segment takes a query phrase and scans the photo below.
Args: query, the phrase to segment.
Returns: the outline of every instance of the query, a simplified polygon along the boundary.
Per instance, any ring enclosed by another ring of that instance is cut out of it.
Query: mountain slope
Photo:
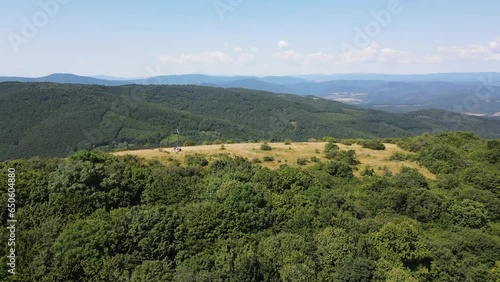
[[[110,80],[66,74],[54,74],[39,78],[9,77],[0,77],[0,81],[43,82],[48,82],[82,84],[92,84],[114,86],[133,84],[152,85],[185,85],[189,84],[231,88],[245,88],[280,93],[318,96],[351,104],[394,112],[409,112],[417,110],[436,108],[474,115],[482,115],[491,117],[500,115],[500,73],[455,73],[453,74],[402,75],[370,74],[318,75],[303,76],[312,80],[297,77],[281,76],[258,77],[254,76],[215,76],[195,74],[159,76],[141,79],[132,79]]]
[[[471,117],[439,111],[404,114],[395,114],[374,110],[361,109],[337,102],[314,97],[287,95],[272,95],[267,92],[243,89],[229,89],[195,86],[156,86],[130,85],[114,87],[91,85],[4,82],[0,84],[0,159],[36,156],[64,156],[80,149],[127,142],[143,146],[163,144],[176,144],[171,135],[180,128],[182,140],[189,139],[196,142],[215,139],[256,140],[263,139],[278,140],[289,138],[296,140],[305,140],[311,137],[334,136],[340,138],[355,138],[394,137],[446,130],[472,131],[486,137],[500,137],[500,120]]]
[[[84,84],[110,85],[120,85],[125,84],[124,82],[101,79],[91,77],[74,75],[75,74],[58,73],[52,74],[47,76],[35,78],[17,77],[0,77],[0,82],[10,81],[29,82],[46,82],[61,83]]]

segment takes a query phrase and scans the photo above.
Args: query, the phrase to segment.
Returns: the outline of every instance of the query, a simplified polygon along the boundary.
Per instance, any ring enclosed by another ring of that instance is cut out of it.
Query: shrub
[[[193,155],[188,155],[185,157],[185,161],[187,165],[192,166],[204,166],[208,165],[208,162],[204,156],[200,154],[195,154]]]
[[[261,163],[260,159],[256,157],[255,156],[252,160],[252,163]]]
[[[355,143],[352,139],[343,139],[342,141],[341,139],[339,143],[345,145],[349,146]]]
[[[308,160],[304,158],[298,158],[297,160],[297,164],[300,165],[306,165],[308,162]]]
[[[272,147],[266,143],[262,143],[264,144],[261,144],[260,149],[264,151],[268,151],[272,150]]]
[[[385,165],[382,169],[384,172],[384,176],[388,177],[392,177],[393,175],[392,171],[386,166]]]
[[[191,141],[188,140],[184,142],[183,145],[185,147],[194,146],[195,144]]]
[[[270,156],[264,156],[263,159],[264,162],[271,162],[275,160],[274,157]]]
[[[328,152],[325,154],[325,158],[331,160],[331,159],[335,159],[337,157],[338,153],[336,152]]]
[[[344,162],[336,161],[330,161],[324,166],[324,170],[328,173],[333,176],[347,178],[352,178],[353,176],[353,171],[352,167],[348,164]]]
[[[374,170],[371,166],[367,165],[366,165],[364,169],[361,173],[361,176],[373,176],[375,175],[375,171]]]
[[[393,161],[404,161],[408,159],[408,156],[400,152],[396,152],[388,158],[390,159],[388,160]]]
[[[319,162],[320,161],[319,158],[315,157],[317,156],[313,156],[310,158],[311,162]]]
[[[225,150],[226,149],[223,143],[220,147],[220,150]]]
[[[334,151],[338,151],[339,149],[339,147],[334,143],[330,142],[326,144],[325,145],[324,150],[326,153]]]
[[[325,158],[332,160],[342,161],[347,163],[350,165],[356,165],[360,162],[356,159],[356,155],[354,150],[343,151],[341,150],[331,150],[325,154]]]
[[[291,145],[292,143],[293,142],[289,139],[286,139],[284,142],[285,145]]]
[[[335,142],[335,138],[329,136],[325,136],[320,139],[324,142],[333,142],[331,143]]]
[[[375,150],[385,150],[385,146],[381,141],[377,140],[362,140],[364,141],[359,141],[358,144],[359,144],[364,148]]]
[[[393,138],[385,138],[384,140],[383,138],[383,143],[396,144],[396,140]]]

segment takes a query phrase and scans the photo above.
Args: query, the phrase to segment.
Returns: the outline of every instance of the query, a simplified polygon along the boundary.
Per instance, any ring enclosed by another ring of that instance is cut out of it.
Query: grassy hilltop
[[[182,153],[176,153],[170,148],[148,149],[118,152],[113,154],[118,156],[131,155],[153,160],[157,160],[167,164],[175,160],[179,162],[184,163],[191,156],[201,155],[210,160],[220,159],[221,155],[230,155],[243,157],[270,169],[276,169],[282,165],[299,166],[312,166],[319,162],[328,160],[323,153],[326,142],[294,142],[290,144],[278,143],[269,143],[271,150],[262,150],[259,143],[250,143],[196,146],[184,147]],[[402,167],[409,167],[414,168],[428,178],[435,179],[435,175],[429,172],[426,168],[419,166],[416,162],[408,160],[400,160],[390,159],[396,155],[411,154],[411,153],[398,147],[396,144],[385,144],[385,150],[372,150],[361,146],[357,144],[347,145],[337,143],[336,145],[342,150],[354,150],[359,161],[358,169],[354,174],[359,176],[363,168],[368,165],[374,169],[376,174],[382,174],[388,171],[395,174],[399,172]],[[302,164],[301,160],[306,160]]]

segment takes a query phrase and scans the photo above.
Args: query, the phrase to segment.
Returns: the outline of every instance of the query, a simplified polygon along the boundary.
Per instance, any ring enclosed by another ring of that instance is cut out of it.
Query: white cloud
[[[159,56],[160,63],[165,64],[190,64],[213,65],[243,64],[253,61],[254,56],[253,54],[245,53],[242,48],[234,48],[236,55],[230,55],[224,52],[218,51],[196,53],[192,53],[184,54],[178,56],[174,56],[170,55]]]
[[[497,37],[496,40],[492,41],[488,44],[488,46],[492,51],[496,52],[500,52],[500,37]]]
[[[433,55],[427,55],[424,60],[429,63],[441,63],[445,61],[470,60],[477,60],[496,61],[500,61],[500,37],[497,37],[496,39],[484,45],[474,44],[463,46],[442,46],[437,48],[437,53]]]
[[[254,55],[252,54],[246,53],[242,53],[235,57],[235,63],[243,65],[252,62],[254,58]]]
[[[280,40],[278,43],[278,47],[281,49],[284,49],[289,48],[289,44],[288,42],[284,40]]]
[[[305,65],[330,65],[337,64],[339,61],[339,57],[332,54],[320,52],[315,52],[317,53],[311,53],[306,55],[304,60],[303,63]]]
[[[389,64],[409,64],[418,62],[416,55],[410,52],[406,51],[383,47],[376,43],[372,43],[370,46],[360,49],[355,49],[339,54],[335,54],[322,52],[308,53],[303,54],[293,50],[288,50],[274,54],[281,59],[290,62],[299,63],[303,65],[348,65],[368,63]]]
[[[312,66],[316,65],[320,66],[337,65],[351,65],[369,63],[375,63],[387,65],[398,64],[410,64],[418,62],[417,56],[411,52],[384,47],[375,42],[368,47],[359,49],[357,48],[341,53],[313,52],[315,53],[301,53],[294,50],[288,50],[276,53],[275,56],[280,59],[292,63],[303,65]]]
[[[302,52],[298,50],[290,49],[289,43],[282,39],[278,43],[279,50],[274,54],[274,58],[290,65],[305,67],[355,67],[361,65],[418,65],[439,64],[447,61],[470,60],[500,61],[500,36],[496,39],[482,45],[474,44],[462,46],[450,46],[438,47],[435,54],[419,55],[407,50],[401,50],[384,46],[374,42],[365,48],[352,48],[339,52]],[[259,58],[256,47],[247,47],[249,48],[233,47],[223,51],[216,51],[159,56],[159,60],[162,64],[189,67],[194,65],[198,67],[202,65],[209,66],[229,66],[234,65],[239,66],[255,64]],[[277,62],[264,62],[270,64]],[[260,65],[265,66],[262,61]]]
[[[279,58],[286,61],[293,62],[298,62],[302,59],[303,55],[293,50],[286,50],[288,51],[280,52],[276,53],[275,55]]]
[[[417,57],[414,53],[407,51],[400,50],[388,48],[382,48],[379,53],[378,56],[378,62],[380,63],[397,64],[410,64],[415,63],[418,61]]]
[[[418,60],[416,55],[411,52],[384,47],[381,47],[378,43],[374,42],[370,46],[361,49],[357,49],[345,52],[340,55],[342,64],[347,64],[375,63],[385,64],[407,64],[416,63]]]
[[[423,62],[427,64],[436,64],[441,63],[443,62],[443,58],[437,55],[427,55],[423,57]]]

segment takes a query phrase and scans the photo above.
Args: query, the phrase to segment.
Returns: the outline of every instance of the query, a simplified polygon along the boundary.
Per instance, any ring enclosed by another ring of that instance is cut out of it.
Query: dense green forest
[[[167,165],[130,156],[118,157],[96,151],[79,151],[67,159],[47,159],[35,158],[0,162],[0,183],[7,183],[7,170],[11,167],[16,169],[17,231],[17,274],[11,277],[5,270],[0,272],[0,281],[307,281],[500,281],[500,140],[482,139],[472,133],[441,133],[394,139],[395,144],[416,153],[410,156],[437,175],[437,180],[428,180],[414,169],[404,168],[397,174],[353,176],[356,163],[354,154],[335,153],[338,147],[326,144],[324,154],[331,153],[331,159],[308,168],[283,165],[278,170],[270,170],[239,157],[223,156],[207,163],[202,156],[189,159],[185,165],[173,162]],[[2,244],[0,264],[6,266],[8,229],[2,228],[0,232]],[[315,100],[307,98],[290,98],[292,103],[301,99],[312,105]],[[8,218],[7,209],[2,209],[2,221],[5,225]],[[49,84],[40,84],[35,87],[69,87]],[[2,207],[7,205],[7,197],[1,197]],[[178,87],[179,91],[189,91],[190,87]],[[232,95],[241,90],[227,90]],[[48,106],[57,101],[49,98]],[[149,99],[162,99],[160,94]],[[44,107],[37,114],[43,115]]]
[[[111,80],[99,78],[81,76],[65,73],[56,73],[48,76],[35,78],[21,77],[0,77],[0,81],[71,83],[75,84],[94,84],[112,86],[135,84],[170,85],[184,85],[188,84],[230,88],[243,88],[273,92],[303,95],[311,95],[333,99],[339,99],[357,104],[361,104],[365,107],[394,112],[409,112],[424,109],[432,108],[448,110],[463,113],[469,113],[472,105],[474,113],[489,116],[493,116],[500,111],[500,104],[494,101],[500,99],[500,73],[458,73],[415,75],[357,74],[333,75],[307,75],[302,77],[282,76],[269,76],[265,77],[247,76],[215,76],[191,74],[159,76],[134,80]],[[478,84],[488,89],[487,98],[474,101],[470,100],[478,91]],[[488,78],[488,82],[479,80],[480,77]],[[465,101],[471,103],[466,106]]]
[[[358,108],[344,104],[319,98],[280,94],[244,89],[227,89],[187,85],[183,86],[131,85],[113,87],[69,84],[4,82],[0,84],[0,160],[37,156],[46,157],[66,157],[80,150],[98,148],[109,150],[117,148],[130,148],[174,145],[176,128],[180,130],[182,142],[187,141],[200,145],[203,141],[230,140],[240,142],[251,140],[281,141],[287,138],[299,141],[333,135],[339,138],[376,138],[413,136],[428,132],[435,133],[443,131],[471,131],[483,137],[500,138],[500,121],[496,120],[462,115],[439,110],[428,110],[402,114],[396,114]]]

